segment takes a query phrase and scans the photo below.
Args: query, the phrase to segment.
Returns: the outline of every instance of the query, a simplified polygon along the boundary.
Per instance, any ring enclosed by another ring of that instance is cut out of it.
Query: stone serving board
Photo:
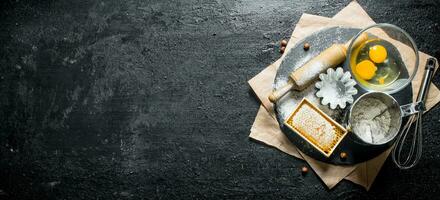
[[[293,143],[304,153],[318,160],[329,163],[336,164],[354,164],[368,160],[375,157],[390,147],[391,143],[379,146],[374,146],[366,144],[357,139],[354,134],[349,132],[330,157],[326,157],[308,143],[293,131],[285,126],[284,122],[302,99],[307,98],[325,113],[332,117],[337,122],[345,126],[345,117],[348,113],[350,105],[343,109],[332,110],[327,106],[321,104],[319,98],[314,94],[317,92],[314,83],[302,91],[293,91],[286,95],[276,103],[275,109],[278,121],[282,130],[292,143]],[[360,29],[341,27],[333,27],[321,30],[312,34],[300,41],[292,48],[286,54],[277,72],[274,82],[273,87],[278,88],[287,83],[290,73],[301,66],[309,60],[317,55],[321,52],[335,43],[344,43],[350,39],[358,33]],[[402,105],[412,102],[412,87],[409,85],[401,91],[392,95]],[[366,91],[356,85],[358,93],[354,98],[355,100]],[[303,45],[306,41],[312,47],[307,51],[303,50]],[[339,154],[345,151],[349,156],[345,159],[340,159]],[[348,67],[345,63],[337,67],[344,67],[344,71],[348,71]]]

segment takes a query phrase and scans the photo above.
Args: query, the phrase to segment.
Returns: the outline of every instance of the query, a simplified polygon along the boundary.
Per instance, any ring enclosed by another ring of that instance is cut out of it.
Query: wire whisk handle
[[[410,116],[406,124],[405,124],[397,138],[396,143],[392,151],[392,158],[397,167],[401,169],[409,169],[415,166],[419,161],[421,157],[422,153],[423,142],[422,129],[422,117],[424,109],[422,109],[414,115]],[[427,62],[425,68],[424,77],[418,94],[416,103],[420,103],[424,107],[428,92],[430,83],[435,69],[436,61],[434,58],[430,58]],[[409,132],[414,123],[415,124],[413,136],[410,149],[408,155],[402,159],[402,154],[403,148]]]

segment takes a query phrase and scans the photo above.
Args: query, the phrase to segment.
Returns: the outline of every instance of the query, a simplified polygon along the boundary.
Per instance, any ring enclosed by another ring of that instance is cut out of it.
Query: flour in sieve
[[[353,108],[352,119],[353,124],[352,125],[354,133],[362,139],[367,142],[372,143],[380,143],[386,138],[389,133],[391,122],[391,115],[388,108],[386,104],[379,100],[375,98],[366,98],[360,100],[355,106],[355,108]]]

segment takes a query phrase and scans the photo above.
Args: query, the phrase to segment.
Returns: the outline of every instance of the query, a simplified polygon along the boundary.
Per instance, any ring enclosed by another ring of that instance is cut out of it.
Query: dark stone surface
[[[265,1],[243,0],[237,1],[169,0],[143,1],[135,0],[71,1],[63,0],[25,1],[2,0],[0,19],[0,199],[219,199],[291,198],[296,199],[423,199],[440,196],[440,144],[439,106],[424,116],[424,153],[421,161],[415,169],[400,172],[388,159],[369,192],[345,180],[332,190],[328,190],[312,172],[302,177],[300,169],[305,163],[275,150],[249,140],[248,134],[259,105],[246,81],[279,57],[279,41],[289,36],[295,24],[303,12],[332,17],[350,1],[295,1],[285,0]],[[376,22],[388,22],[400,26],[411,34],[422,51],[435,55],[440,55],[440,49],[438,1],[359,1]]]

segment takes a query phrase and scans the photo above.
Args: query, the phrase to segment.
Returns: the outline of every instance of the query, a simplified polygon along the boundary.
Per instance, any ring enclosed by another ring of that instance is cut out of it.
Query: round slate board
[[[304,153],[318,160],[329,163],[341,165],[348,164],[354,164],[374,158],[390,147],[391,143],[380,146],[374,146],[366,144],[357,139],[353,133],[348,133],[329,158],[326,157],[308,143],[293,131],[284,125],[283,123],[295,108],[298,103],[305,97],[338,122],[344,125],[349,108],[332,110],[327,106],[322,105],[319,98],[315,96],[316,90],[313,83],[309,87],[302,91],[293,91],[286,95],[276,103],[275,109],[281,129],[289,139],[293,143]],[[345,27],[331,27],[312,34],[300,41],[292,48],[286,54],[277,72],[273,87],[278,88],[287,83],[289,74],[312,58],[316,56],[321,52],[335,43],[344,43],[350,39],[360,31],[360,29],[349,28]],[[412,87],[409,85],[401,91],[392,95],[401,105],[407,104],[412,102]],[[353,98],[357,98],[366,91],[357,86],[358,94]],[[308,51],[303,51],[303,45],[307,41],[311,46]],[[341,152],[345,152],[349,155],[346,159],[342,160],[339,156]],[[348,71],[346,63],[337,67],[343,67],[344,71]],[[404,119],[403,125],[406,121]]]

